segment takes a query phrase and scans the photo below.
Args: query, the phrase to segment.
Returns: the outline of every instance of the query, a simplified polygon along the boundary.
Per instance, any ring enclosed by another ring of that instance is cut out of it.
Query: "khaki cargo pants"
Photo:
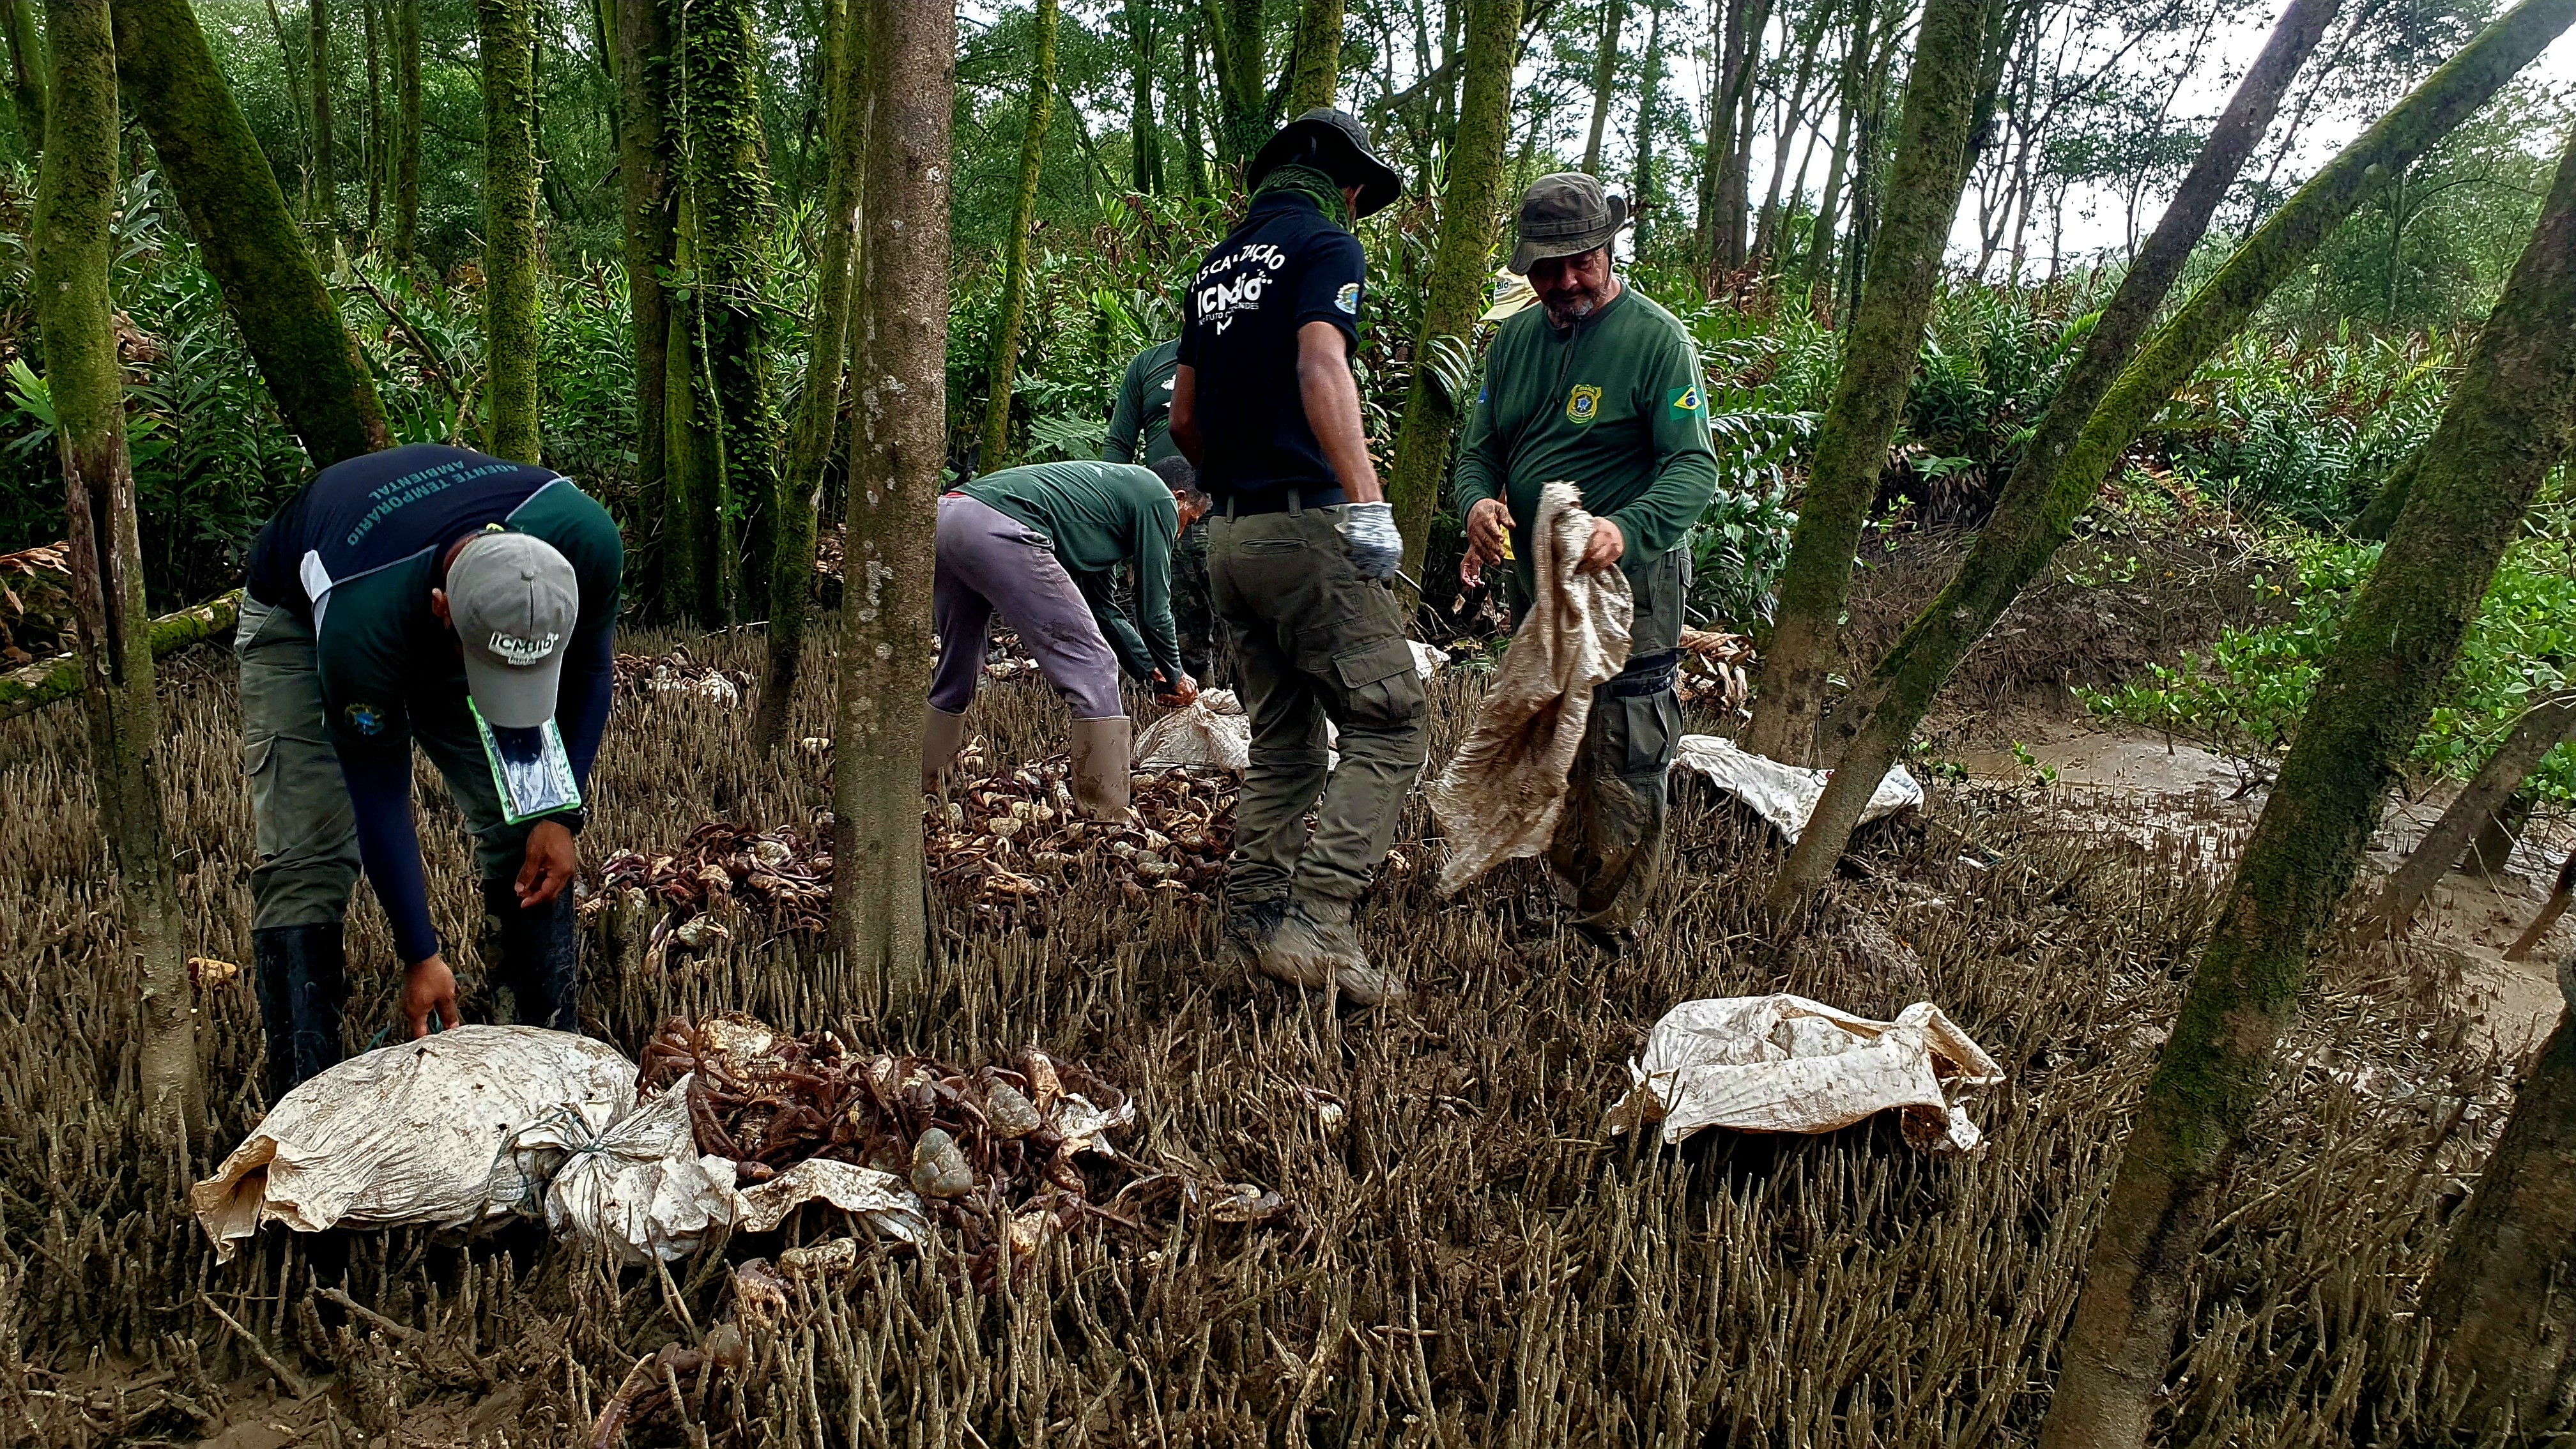
[[[1629,665],[1598,689],[1569,780],[1566,806],[1545,857],[1579,922],[1616,932],[1632,926],[1660,868],[1668,798],[1667,779],[1683,729],[1674,679],[1688,572],[1686,550],[1676,548],[1628,572],[1636,604]]]
[[[1358,577],[1338,528],[1348,510],[1334,506],[1211,519],[1208,568],[1212,607],[1234,650],[1239,694],[1251,722],[1250,763],[1239,801],[1228,885],[1229,904],[1240,908],[1296,894],[1350,901],[1365,889],[1390,847],[1404,799],[1418,777],[1427,750],[1426,698],[1402,624],[1401,609],[1387,585]],[[1327,719],[1338,733],[1339,761],[1328,773]],[[1303,826],[1309,808],[1318,814],[1310,837]]]
[[[341,921],[361,871],[354,812],[325,720],[314,634],[293,611],[261,604],[244,593],[234,647],[240,668],[244,766],[251,785],[257,858],[252,877],[255,930]],[[414,738],[440,771],[476,842],[477,863],[483,881],[512,881],[523,862],[530,823],[506,823],[479,739],[471,729],[443,729],[415,717]]]

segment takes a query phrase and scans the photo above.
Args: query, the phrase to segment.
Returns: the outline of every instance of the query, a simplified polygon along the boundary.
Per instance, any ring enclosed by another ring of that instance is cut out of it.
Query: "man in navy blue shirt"
[[[1316,109],[1283,126],[1246,167],[1255,194],[1244,216],[1189,281],[1170,419],[1171,433],[1214,502],[1209,539],[1210,600],[1236,652],[1237,682],[1253,728],[1219,948],[1222,961],[1369,1004],[1405,995],[1403,976],[1370,963],[1353,929],[1353,908],[1389,848],[1402,803],[1425,759],[1425,696],[1390,588],[1403,547],[1368,454],[1351,360],[1366,282],[1366,261],[1352,225],[1400,195],[1400,178],[1373,153],[1360,123],[1340,111]],[[1326,721],[1339,732],[1340,764],[1328,771]]]
[[[487,910],[499,925],[494,982],[510,989],[521,1023],[576,1030],[577,941],[571,893],[583,790],[609,713],[623,553],[615,523],[600,505],[553,471],[450,447],[418,444],[354,458],[323,470],[263,528],[251,557],[236,641],[258,860],[252,876],[256,986],[266,1027],[270,1100],[339,1059],[346,981],[341,920],[362,867],[386,913],[404,970],[402,1008],[412,1036],[459,1021],[454,980],[432,925],[412,802],[414,744],[438,767],[475,838]]]

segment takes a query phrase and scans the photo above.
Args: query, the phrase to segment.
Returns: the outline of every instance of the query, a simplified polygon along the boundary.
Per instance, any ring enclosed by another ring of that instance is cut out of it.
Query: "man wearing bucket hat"
[[[455,982],[432,925],[411,797],[414,741],[438,768],[472,834],[495,941],[485,956],[524,1024],[576,1030],[577,945],[571,892],[584,787],[609,713],[623,545],[607,511],[555,472],[455,448],[422,444],[358,457],[323,470],[263,528],[252,552],[235,643],[259,862],[252,872],[256,982],[267,1038],[270,1099],[339,1060],[346,979],[342,918],[362,867],[387,915],[405,974],[401,1006],[412,1036],[459,1022]]]
[[[1210,599],[1230,643],[1252,734],[1220,941],[1221,960],[1369,1004],[1403,995],[1402,976],[1373,967],[1353,930],[1354,905],[1388,850],[1402,803],[1425,758],[1425,697],[1390,588],[1403,546],[1370,461],[1351,363],[1367,270],[1352,224],[1395,200],[1402,184],[1350,115],[1322,108],[1298,116],[1261,148],[1245,171],[1254,197],[1236,228],[1211,251],[1189,285],[1169,426],[1215,503],[1209,538]],[[1328,770],[1327,721],[1338,731],[1339,766]]]
[[[1598,689],[1569,784],[1568,804],[1546,858],[1572,892],[1576,930],[1612,952],[1626,944],[1658,862],[1666,803],[1666,777],[1682,730],[1674,681],[1688,580],[1686,537],[1713,497],[1716,473],[1696,349],[1686,328],[1664,308],[1623,286],[1612,266],[1611,243],[1626,219],[1624,203],[1584,173],[1540,177],[1521,201],[1512,270],[1527,275],[1539,303],[1504,321],[1489,347],[1482,391],[1470,412],[1453,472],[1452,499],[1467,523],[1469,552],[1461,571],[1473,581],[1485,566],[1516,558],[1512,595],[1517,613],[1527,608],[1533,589],[1528,538],[1544,483],[1571,479],[1596,522],[1578,569],[1621,568],[1635,595],[1631,656],[1624,671]]]

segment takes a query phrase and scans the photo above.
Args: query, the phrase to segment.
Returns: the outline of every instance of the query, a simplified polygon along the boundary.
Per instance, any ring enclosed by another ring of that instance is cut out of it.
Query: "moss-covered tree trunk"
[[[422,132],[420,0],[393,0],[393,52],[396,100],[396,117],[392,147],[394,210],[393,256],[397,268],[408,275],[415,262],[420,204],[418,179]]]
[[[1656,213],[1654,198],[1656,183],[1656,127],[1664,77],[1660,35],[1667,0],[1650,0],[1648,37],[1640,56],[1639,107],[1630,212],[1634,219],[1636,252],[1643,256],[1650,230],[1659,230],[1662,218]]]
[[[331,106],[332,53],[330,19],[333,6],[324,0],[313,0],[308,4],[310,51],[308,62],[314,150],[315,219],[322,224],[323,235],[336,245],[340,221],[334,128]]]
[[[2576,692],[2545,698],[2530,707],[2386,883],[2377,911],[2391,933],[2403,932],[2421,901],[2491,823],[2503,814],[2526,778],[2556,746],[2576,736]]]
[[[1605,0],[1603,27],[1596,49],[1593,79],[1593,107],[1581,170],[1596,176],[1600,174],[1602,145],[1613,99],[1618,68],[1619,38],[1625,11],[1625,0]]]
[[[1248,162],[1268,136],[1263,0],[1204,0],[1218,93],[1217,152],[1220,164],[1238,166]]]
[[[664,368],[665,502],[662,582],[672,616],[719,628],[731,622],[735,563],[735,522],[725,506],[722,440],[706,336],[698,207],[684,181],[675,176],[673,243]]]
[[[1027,296],[1036,197],[1043,164],[1044,140],[1053,110],[1056,73],[1057,0],[1037,0],[1028,107],[1018,169],[1013,213],[1006,234],[1001,298],[989,362],[990,387],[979,438],[978,469],[989,473],[1006,465],[1009,454],[1009,419]]]
[[[2527,1432],[2539,1426],[2576,1369],[2563,1296],[2576,1270],[2576,1026],[2564,1011],[2517,1090],[2509,1119],[2425,1289],[2422,1312],[2452,1388],[2468,1390],[2462,1426],[2484,1429],[2505,1443],[2509,1427]],[[2576,961],[2560,966],[2562,991],[2576,971]]]
[[[2312,944],[2352,880],[2397,765],[2426,724],[2500,560],[2576,421],[2576,143],[2568,147],[2536,230],[2471,352],[2420,467],[2413,496],[2345,619],[2269,800],[2252,834],[2123,1151],[2079,1297],[2041,1449],[2143,1445],[2171,1356],[2217,1187],[2275,1072],[2274,1046],[2294,1013]],[[2549,1214],[2561,1227],[2546,1251],[2553,1265],[2569,1252],[2568,1207]]]
[[[1154,193],[1163,186],[1160,138],[1156,123],[1153,94],[1157,38],[1152,0],[1124,0],[1124,19],[1129,49],[1131,185],[1137,193]]]
[[[835,871],[833,936],[847,966],[885,1011],[900,1013],[921,999],[927,985],[928,949],[919,785],[922,715],[931,675],[931,605],[937,504],[944,453],[951,135],[955,88],[956,21],[951,0],[873,0],[872,91],[853,385],[856,400],[834,740]]]
[[[1941,261],[1966,174],[1971,123],[1991,0],[1928,0],[1907,90],[1884,223],[1870,257],[1867,281],[1844,342],[1842,370],[1822,421],[1780,590],[1777,623],[1768,649],[1746,748],[1792,764],[1808,764],[1840,633],[1840,620],[1856,549],[1902,409],[1940,277]]]
[[[1434,360],[1445,353],[1465,361],[1483,300],[1502,202],[1504,152],[1509,134],[1512,72],[1518,38],[1520,0],[1467,0],[1460,120],[1447,154],[1438,238],[1426,285],[1426,300],[1412,352],[1415,363],[1386,488],[1405,541],[1405,569],[1419,579],[1462,402],[1435,375]]]
[[[1339,56],[1345,12],[1344,0],[1302,0],[1294,45],[1294,68],[1289,84],[1286,114],[1293,117],[1313,108],[1334,106],[1337,92]]]
[[[113,13],[119,71],[202,255],[288,427],[297,435],[317,468],[390,445],[386,421],[370,376],[296,227],[274,175],[209,50],[188,0],[116,0]]]
[[[46,123],[46,58],[36,21],[35,0],[0,0],[0,40],[6,43],[10,68],[10,89],[16,120],[25,149],[31,158],[41,157]]]
[[[1194,198],[1206,196],[1209,192],[1206,139],[1202,120],[1200,74],[1200,27],[1195,25],[1184,36],[1180,87],[1184,173],[1183,179],[1187,194]]]
[[[1866,786],[1895,761],[1942,685],[2067,536],[2111,469],[2163,402],[2398,166],[2413,161],[2476,109],[2576,18],[2576,0],[2527,0],[2491,26],[2301,188],[2126,364],[2111,342],[2088,341],[2087,351],[2043,419],[1959,572],[1876,665],[1836,729],[1839,769],[1773,888],[1772,905],[1782,911],[1826,882],[1866,802]],[[2263,79],[2274,67],[2288,30],[2280,29],[2240,88],[2211,144],[2227,138],[2237,160],[2206,152],[2131,272],[2141,290],[2155,283],[2143,273],[2151,258],[2169,280],[2206,226],[2208,213],[2262,126],[2240,112],[2250,86],[2286,84],[2286,75]],[[2121,303],[2127,281],[2095,330],[2142,327],[2153,315],[2162,290]],[[2282,27],[2322,26],[2324,20],[2303,4],[2284,14]],[[2099,405],[2084,406],[2079,388],[2101,388]]]
[[[115,49],[107,0],[47,0],[50,109],[37,208],[32,284],[67,491],[68,539],[93,774],[101,819],[120,880],[125,936],[139,964],[140,1080],[147,1115],[180,1135],[198,1098],[192,991],[155,760],[160,726],[109,278],[119,130]]]
[[[826,199],[805,382],[794,423],[789,459],[778,490],[779,540],[769,584],[766,669],[754,721],[754,739],[773,751],[785,743],[811,607],[816,520],[844,393],[854,254],[866,147],[868,6],[872,0],[833,3],[827,71],[829,91],[824,123],[829,152]]]
[[[2350,526],[2349,531],[2354,538],[2369,542],[2385,541],[2405,503],[2412,485],[2415,467],[2421,455],[2420,447],[2397,462],[2383,479],[2368,503]]]
[[[669,17],[675,76],[671,113],[680,214],[675,273],[685,280],[685,296],[673,299],[667,469],[692,512],[698,618],[711,625],[729,622],[738,593],[761,598],[775,553],[773,500],[778,484],[779,425],[771,383],[763,295],[766,284],[765,250],[772,206],[764,155],[758,82],[762,63],[754,0],[700,0]],[[737,531],[745,543],[738,558],[732,540]]]
[[[670,586],[675,520],[668,489],[666,415],[670,321],[662,278],[673,259],[673,217],[667,142],[667,36],[660,7],[654,0],[604,0],[602,18],[618,100],[615,114],[622,208],[622,241],[635,357],[638,496],[647,501],[633,588],[639,597],[654,600],[662,614],[677,616],[691,612],[693,601]]]
[[[370,247],[375,243],[381,221],[383,178],[382,32],[378,0],[361,0],[367,95],[366,124],[362,149],[362,166],[367,182],[366,237]]]
[[[530,464],[542,461],[538,403],[541,341],[537,215],[538,171],[533,131],[534,94],[531,0],[475,0],[485,119],[483,208],[487,366],[484,389],[489,411],[485,448],[495,456]]]

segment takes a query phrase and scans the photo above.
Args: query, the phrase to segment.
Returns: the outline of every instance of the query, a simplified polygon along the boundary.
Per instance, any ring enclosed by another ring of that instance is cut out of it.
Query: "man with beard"
[[[1597,689],[1548,861],[1572,890],[1576,931],[1614,954],[1627,942],[1659,860],[1669,769],[1682,728],[1674,681],[1688,580],[1686,537],[1713,497],[1716,472],[1695,345],[1673,314],[1622,285],[1612,268],[1611,243],[1625,221],[1625,206],[1590,175],[1563,172],[1538,179],[1521,202],[1512,270],[1527,276],[1542,306],[1525,309],[1500,326],[1488,352],[1484,389],[1471,411],[1453,474],[1452,496],[1467,525],[1469,554],[1461,570],[1473,581],[1483,567],[1517,557],[1512,592],[1516,616],[1528,608],[1533,590],[1529,536],[1544,483],[1570,479],[1595,522],[1578,571],[1620,567],[1636,600],[1630,658],[1623,672]]]
[[[1212,603],[1232,649],[1240,695],[1251,722],[1250,761],[1239,803],[1219,960],[1370,1005],[1404,995],[1402,975],[1373,967],[1354,932],[1354,906],[1388,851],[1403,801],[1424,762],[1426,698],[1388,581],[1403,547],[1368,454],[1352,365],[1367,264],[1351,226],[1401,194],[1398,175],[1373,153],[1358,121],[1334,109],[1301,114],[1264,145],[1246,169],[1254,194],[1243,220],[1211,252],[1190,283],[1169,427],[1216,503],[1208,543]],[[1339,731],[1339,767],[1328,766],[1326,721]]]

